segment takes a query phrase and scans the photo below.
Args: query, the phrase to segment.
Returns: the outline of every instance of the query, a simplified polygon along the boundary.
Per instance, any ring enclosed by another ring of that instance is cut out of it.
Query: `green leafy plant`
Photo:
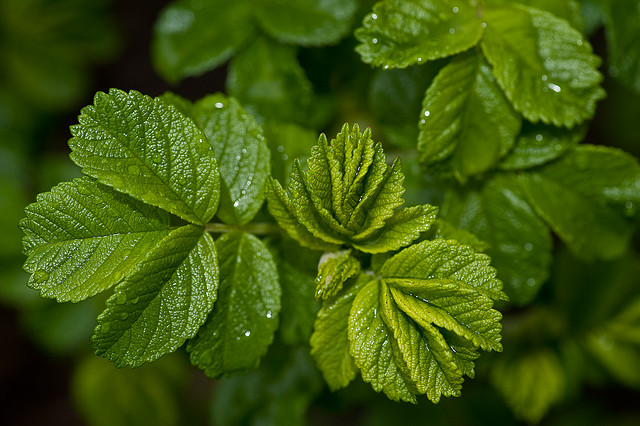
[[[159,74],[174,84],[185,78],[206,78],[207,72],[226,63],[226,90],[191,101],[169,91],[157,97],[115,89],[97,93],[71,128],[70,157],[83,173],[39,194],[20,221],[29,287],[60,303],[94,299],[101,310],[90,341],[96,353],[119,367],[140,367],[140,392],[159,386],[158,399],[168,399],[184,367],[169,353],[185,351],[191,363],[216,382],[212,419],[219,424],[304,422],[306,409],[320,398],[368,407],[367,425],[420,415],[438,422],[438,413],[461,414],[441,397],[460,396],[465,376],[492,388],[514,417],[534,424],[593,382],[614,380],[629,388],[639,388],[637,252],[633,245],[640,200],[640,166],[635,156],[615,147],[584,143],[609,75],[637,91],[638,73],[633,2],[520,0],[242,1],[177,1],[164,7],[153,30],[152,59]],[[83,378],[88,374],[108,376],[106,366],[94,360],[84,363],[76,378],[76,399],[93,423],[100,424],[96,400],[114,391]],[[604,23],[609,47],[608,74],[601,74],[602,59],[593,52],[588,35]],[[371,395],[369,386],[393,401],[419,402],[423,396],[439,406],[390,404]],[[470,388],[470,405],[499,404],[493,399],[479,399]],[[134,370],[128,370],[112,386],[129,386]],[[175,424],[179,408],[170,404],[162,407]],[[139,404],[157,412],[156,400]],[[333,396],[322,394],[325,383]]]

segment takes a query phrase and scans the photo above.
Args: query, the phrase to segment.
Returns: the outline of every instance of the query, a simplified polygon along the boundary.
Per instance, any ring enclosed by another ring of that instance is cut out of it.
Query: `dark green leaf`
[[[147,252],[145,257],[134,272],[123,280],[115,289],[115,293],[107,301],[107,308],[99,317],[92,341],[98,355],[106,357],[118,367],[129,366],[134,367],[153,360],[178,348],[189,338],[193,337],[204,322],[215,301],[218,287],[218,265],[215,246],[212,237],[197,226],[189,225],[175,229],[153,248]]]
[[[189,342],[187,349],[190,354],[191,362],[203,370],[207,376],[212,378],[233,373],[246,372],[256,367],[273,339],[273,333],[277,327],[281,293],[276,266],[271,254],[261,240],[249,233],[233,232],[221,236],[216,242],[220,267],[220,284],[218,300],[214,309],[196,337]]]
[[[491,246],[485,252],[491,256],[493,265],[498,271],[498,275],[505,285],[505,290],[511,301],[519,305],[527,304],[533,299],[548,276],[548,272],[551,259],[551,239],[549,229],[529,204],[524,193],[515,176],[508,174],[498,174],[488,180],[481,188],[450,191],[443,206],[442,217],[457,227],[471,232]]]
[[[28,257],[23,268],[31,274],[28,285],[40,291],[42,296],[54,298],[59,301],[79,301],[103,291],[109,288],[131,273],[150,250],[169,234],[169,214],[160,209],[149,206],[86,177],[59,184],[51,192],[39,194],[36,202],[25,209],[26,218],[19,223],[25,233],[24,250]]]
[[[632,88],[635,92],[640,93],[640,36],[640,9],[637,2],[632,0],[617,0],[603,3],[607,9],[606,34],[609,49],[608,70],[610,75],[620,81],[628,87]]]
[[[585,25],[581,10],[581,2],[577,0],[566,0],[562,1],[552,0],[514,0],[517,2],[528,6],[534,8],[549,12],[569,22],[571,26],[581,31],[583,31]]]
[[[384,0],[375,4],[372,12],[365,17],[362,26],[355,31],[355,36],[361,43],[355,50],[361,55],[363,61],[378,66],[403,68],[421,62],[446,57],[466,50],[477,44],[482,34],[482,22],[478,17],[478,6],[473,6],[469,0],[462,0],[454,2],[446,0]]]
[[[556,161],[520,176],[528,197],[536,210],[577,256],[587,259],[597,258],[610,259],[619,256],[627,247],[640,201],[640,166],[635,158],[614,148],[586,145],[581,145]]]
[[[235,99],[218,94],[204,97],[193,106],[191,116],[204,133],[213,148],[219,165],[221,181],[220,205],[216,214],[224,223],[244,224],[250,221],[261,207],[264,200],[264,186],[270,171],[270,153],[264,138],[262,128],[258,125],[253,117],[245,112]]]
[[[604,91],[600,86],[602,77],[597,68],[600,64],[600,59],[592,53],[591,47],[581,34],[566,22],[549,13],[517,4],[506,4],[500,7],[487,8],[482,12],[486,22],[485,35],[481,43],[483,51],[493,67],[496,79],[517,111],[530,121],[571,127],[593,116],[596,102],[604,97]]]
[[[495,80],[490,67],[477,50],[458,56],[440,71],[427,91],[423,102],[418,143],[421,161],[425,166],[445,162],[459,180],[464,182],[468,177],[485,172],[495,166],[500,158],[510,150],[520,129],[521,118],[513,109]]]
[[[112,88],[108,94],[99,91],[94,98],[94,105],[83,108],[77,125],[71,126],[73,136],[68,143],[72,149],[70,156],[75,163],[82,167],[83,172],[118,190],[150,204],[164,209],[196,224],[207,223],[216,212],[219,198],[219,173],[213,150],[195,124],[172,106],[134,91],[128,93]]]
[[[303,45],[321,45],[337,42],[347,34],[351,26],[351,21],[357,6],[357,0],[262,0],[257,2],[256,19],[265,32],[282,42]]]
[[[152,55],[155,68],[169,81],[176,82],[187,76],[198,76],[224,63],[252,33],[253,27],[251,20],[252,6],[249,0],[210,0],[199,2],[187,0],[178,0],[170,4],[161,12],[155,25],[152,47]]]
[[[298,158],[302,159],[306,157],[317,139],[316,131],[291,123],[279,122],[270,120],[263,123],[266,140],[271,152],[271,176],[280,181],[286,183],[289,175],[291,172],[294,159]]]

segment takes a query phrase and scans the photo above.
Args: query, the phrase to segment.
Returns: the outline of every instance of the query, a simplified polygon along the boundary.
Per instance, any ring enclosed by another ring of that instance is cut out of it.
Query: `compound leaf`
[[[37,201],[25,209],[26,218],[20,222],[20,226],[26,235],[24,239],[24,252],[28,256],[24,269],[32,274],[27,285],[40,291],[41,296],[54,298],[60,302],[70,301],[76,302],[108,289],[132,272],[145,255],[169,233],[170,216],[167,212],[144,204],[128,196],[98,183],[93,178],[83,177],[70,182],[61,183],[49,192],[38,195]]]
[[[72,137],[69,142],[72,151],[70,158],[82,168],[83,173],[94,177],[100,182],[152,205],[159,207],[196,224],[204,224],[212,218],[216,211],[219,198],[219,173],[213,150],[195,124],[173,106],[133,91],[128,93],[112,88],[108,94],[99,91],[95,96],[93,104],[82,109],[78,124],[71,127]]]
[[[384,0],[375,4],[372,12],[364,18],[362,26],[355,31],[355,36],[362,43],[355,48],[364,62],[378,66],[403,68],[419,62],[446,57],[466,50],[477,44],[483,33],[482,22],[478,17],[477,6],[473,6],[470,1],[464,0],[453,2],[446,0]]]
[[[281,42],[307,46],[328,44],[337,42],[347,34],[351,26],[351,21],[357,6],[357,1],[353,0],[263,0],[257,2],[256,19],[264,31]]]
[[[253,25],[251,21],[251,2],[246,0],[210,0],[199,2],[193,2],[189,0],[178,0],[168,5],[160,14],[154,28],[152,55],[154,66],[163,77],[172,83],[188,76],[197,76],[217,67],[227,60],[253,32]]]
[[[634,218],[637,214],[637,206],[640,201],[640,166],[635,158],[617,149],[597,146],[581,145],[558,160],[524,174],[520,178],[529,199],[536,210],[577,256],[588,259],[596,258],[609,259],[619,256],[625,249],[632,234]]]
[[[485,172],[494,166],[511,148],[520,129],[521,117],[516,113],[496,82],[490,67],[477,50],[458,56],[442,69],[426,92],[422,108],[418,146],[421,162],[427,166],[445,161],[456,177],[461,181],[465,181],[468,177]]]
[[[235,99],[216,94],[205,97],[198,101],[192,109],[191,117],[204,133],[212,147],[219,165],[221,181],[219,209],[216,214],[223,222],[233,224],[244,224],[250,221],[261,207],[264,200],[264,186],[270,171],[270,152],[264,138],[262,129],[251,115],[247,114]]]
[[[528,121],[571,127],[591,117],[595,110],[596,102],[604,97],[604,91],[600,86],[602,76],[597,69],[600,64],[599,58],[592,53],[592,48],[579,31],[575,30],[565,21],[547,12],[517,4],[506,4],[495,8],[486,8],[483,13],[486,21],[485,34],[481,42],[482,50],[493,67],[498,83],[514,106]]]
[[[216,298],[218,283],[218,266],[215,246],[212,237],[200,227],[188,225],[174,230],[149,251],[133,273],[126,277],[115,289],[114,295],[107,300],[107,309],[99,316],[92,340],[96,353],[109,359],[118,367],[129,366],[134,367],[153,360],[178,348],[189,338],[193,337],[204,322]]]
[[[212,378],[233,373],[246,372],[256,367],[272,342],[274,332],[277,327],[281,293],[276,265],[271,254],[263,242],[251,234],[239,232],[232,232],[221,236],[216,242],[220,266],[221,279],[218,300],[214,309],[196,337],[190,341],[187,347],[192,363],[202,369],[208,377]]]

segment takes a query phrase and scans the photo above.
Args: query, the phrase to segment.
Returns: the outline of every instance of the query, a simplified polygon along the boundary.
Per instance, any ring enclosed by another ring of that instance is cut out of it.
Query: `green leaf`
[[[458,56],[442,69],[426,92],[422,107],[418,145],[421,161],[425,166],[445,162],[459,180],[464,182],[468,177],[482,173],[494,167],[498,160],[510,150],[520,129],[521,118],[513,109],[497,84],[489,66],[477,50]]]
[[[500,358],[493,367],[491,373],[491,380],[517,418],[524,420],[530,423],[537,423],[542,419],[552,406],[560,402],[564,395],[566,378],[564,368],[555,353],[547,349],[539,349],[532,352],[511,358]]]
[[[115,289],[114,295],[107,300],[107,308],[99,317],[92,341],[97,354],[106,357],[118,367],[129,366],[134,367],[154,360],[167,353],[174,351],[188,339],[194,336],[210,312],[216,297],[218,285],[218,267],[216,251],[212,237],[199,227],[188,225],[174,230],[148,252],[135,271],[124,279]]]
[[[454,2],[446,0],[384,0],[375,4],[372,12],[364,18],[362,26],[355,31],[355,37],[362,43],[355,48],[361,56],[363,61],[378,66],[403,68],[421,62],[450,56],[468,49],[477,44],[483,33],[482,22],[478,17],[478,6],[474,6],[469,0],[463,0]]]
[[[619,256],[626,248],[632,234],[633,218],[637,217],[637,207],[640,202],[640,166],[635,158],[617,149],[597,146],[582,145],[577,147],[571,152],[557,160],[542,167],[521,175],[521,181],[532,204],[536,210],[577,256],[586,259],[598,258],[609,259]]]
[[[263,0],[257,2],[256,18],[259,24],[265,32],[281,42],[308,46],[334,43],[346,36],[351,27],[351,21],[357,6],[357,1],[353,0]]]
[[[245,49],[234,57],[230,64],[226,83],[229,94],[239,100],[250,112],[254,112],[260,116],[283,121],[291,121],[306,125],[312,112],[313,88],[304,71],[296,57],[296,51],[294,47],[273,42],[265,37],[260,37],[254,41]]]
[[[581,34],[566,22],[549,13],[517,4],[506,4],[501,7],[484,9],[483,14],[486,23],[485,34],[481,43],[482,50],[493,67],[497,81],[517,111],[530,121],[571,127],[593,116],[597,101],[603,98],[606,92],[599,86],[603,78],[596,68],[600,65],[600,59],[592,53],[591,47]]]
[[[27,285],[40,291],[41,296],[55,298],[58,302],[70,301],[77,302],[104,291],[132,273],[147,253],[169,234],[169,214],[157,208],[149,206],[86,177],[59,184],[47,193],[40,194],[35,202],[25,209],[26,218],[19,223],[26,236],[24,240],[24,251],[27,256],[24,269],[32,274]]]
[[[544,164],[563,155],[574,147],[583,140],[587,130],[587,126],[577,126],[572,129],[561,128],[542,124],[533,124],[525,121],[521,133],[518,137],[512,151],[500,161],[499,168],[503,170],[520,170]]]
[[[176,82],[187,76],[198,76],[224,63],[253,33],[253,25],[251,21],[252,7],[251,2],[246,0],[238,0],[230,2],[225,0],[209,0],[201,2],[193,2],[189,0],[178,0],[170,4],[161,12],[155,25],[152,43],[152,58],[155,67],[164,78],[171,82]]]
[[[400,164],[397,159],[391,166],[387,166],[381,144],[372,142],[370,130],[361,133],[356,124],[351,131],[346,123],[335,139],[328,143],[325,136],[321,135],[308,160],[308,171],[302,171],[299,163],[294,163],[287,192],[283,189],[277,181],[271,180],[268,187],[267,196],[270,211],[281,226],[303,245],[327,251],[335,251],[341,244],[349,244],[365,252],[376,253],[397,249],[408,244],[429,228],[434,221],[437,209],[428,205],[405,208],[400,208],[404,202],[402,198],[404,176],[400,170]]]
[[[287,182],[288,177],[291,172],[294,159],[298,158],[302,159],[306,157],[317,139],[316,132],[312,130],[298,125],[294,123],[280,122],[270,120],[263,123],[266,140],[271,152],[271,176],[282,182]]]
[[[324,301],[315,321],[313,333],[310,340],[311,348],[311,354],[315,361],[330,389],[334,391],[347,386],[355,377],[358,371],[350,352],[349,325],[349,317],[355,297],[365,285],[371,281],[372,276],[361,274],[356,280],[352,280],[347,288],[337,296]]]
[[[371,277],[361,279],[367,283],[354,299],[349,318],[349,338],[351,345],[351,354],[365,381],[370,382],[375,391],[384,391],[390,399],[415,402],[415,395],[424,394],[436,404],[442,396],[456,396],[460,394],[464,375],[474,376],[474,360],[479,356],[478,349],[501,351],[501,314],[493,308],[494,300],[506,300],[500,281],[495,278],[496,271],[490,267],[488,257],[454,241],[434,240],[415,244],[385,261],[379,271],[379,279]]]
[[[373,77],[369,88],[368,99],[372,111],[379,123],[386,141],[403,148],[414,148],[418,135],[418,128],[416,120],[420,113],[424,93],[440,67],[438,62],[430,62],[423,65],[416,65],[403,69],[378,70]]]
[[[550,13],[569,22],[572,27],[583,32],[585,24],[581,9],[581,3],[577,0],[566,0],[562,1],[550,0],[514,0],[517,2],[533,8],[539,9]]]
[[[510,174],[496,174],[480,187],[454,190],[449,192],[442,208],[442,217],[458,228],[468,230],[491,246],[485,251],[492,259],[492,263],[505,286],[505,291],[513,303],[524,306],[533,299],[548,276],[551,259],[551,239],[549,230],[530,205],[516,177]]]
[[[606,9],[606,35],[609,49],[608,68],[609,74],[637,93],[640,93],[640,40],[638,36],[640,29],[640,9],[635,1],[627,0],[619,0],[612,2],[603,2]]]
[[[316,289],[315,294],[318,301],[327,299],[337,294],[341,291],[345,281],[360,272],[360,262],[351,255],[351,250],[344,250],[342,251],[325,253],[320,260],[317,277],[315,281],[316,285]]]
[[[276,266],[270,252],[262,242],[250,233],[233,232],[221,236],[216,242],[219,257],[221,278],[218,300],[214,309],[196,337],[190,341],[187,347],[192,363],[202,369],[208,377],[212,378],[233,373],[246,372],[256,367],[272,341],[274,332],[277,327],[281,293]]]
[[[216,94],[207,96],[199,100],[192,109],[191,117],[204,133],[213,148],[219,165],[221,181],[219,209],[216,214],[223,222],[233,224],[244,224],[250,221],[261,207],[264,200],[264,186],[270,171],[270,153],[264,138],[262,129],[251,115],[247,114],[235,99]]]
[[[93,104],[82,109],[78,124],[71,127],[73,137],[68,141],[73,153],[69,155],[75,163],[82,167],[82,171],[101,182],[147,203],[164,209],[196,224],[204,224],[212,218],[216,211],[219,198],[219,173],[213,150],[195,124],[172,106],[134,91],[128,93],[112,88],[108,94],[99,91],[95,96]]]

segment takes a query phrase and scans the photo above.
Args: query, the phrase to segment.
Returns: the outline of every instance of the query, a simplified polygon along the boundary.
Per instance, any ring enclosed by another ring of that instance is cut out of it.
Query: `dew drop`
[[[384,70],[389,69],[389,65],[384,65],[383,69],[386,69]]]
[[[219,109],[224,107],[224,104],[221,102],[216,102],[215,105],[216,108],[220,108]]]
[[[425,111],[424,114],[425,117],[429,117],[430,115],[430,111]]]
[[[524,246],[525,250],[529,252],[533,250],[533,244],[529,242],[527,242]]]
[[[377,44],[378,42],[377,38],[373,38],[372,41],[373,44]]]
[[[372,15],[371,13],[371,17],[374,21],[375,20],[378,18],[377,14],[373,13]]]
[[[234,207],[238,207],[240,203],[239,200],[236,200],[233,204]]]
[[[246,148],[242,148],[241,152],[243,153],[243,154],[247,152],[247,149]]]
[[[282,158],[284,161],[288,160],[288,156],[287,154],[283,154],[282,157]]]
[[[543,80],[541,81],[547,81],[548,78],[547,75],[542,75],[541,79]]]
[[[46,271],[42,270],[37,270],[33,275],[33,279],[36,283],[40,283],[44,282],[49,278],[49,274]]]
[[[484,22],[481,24],[482,28],[486,28],[487,25],[486,22]]]
[[[450,27],[449,32],[451,35],[455,34],[456,31],[455,28],[451,28]]]
[[[559,93],[561,91],[561,87],[552,83],[549,83],[548,86],[550,89],[557,93]]]
[[[269,311],[266,313],[266,317],[270,319],[271,317],[272,319],[272,313],[273,312]]]
[[[535,137],[536,140],[538,141],[542,141],[543,139],[543,138],[542,134],[537,134]]]
[[[637,211],[637,209],[632,201],[626,201],[625,205],[624,215],[627,217],[632,217],[636,215]]]
[[[458,13],[459,9],[459,8],[454,6],[452,10],[454,14],[455,13]]]
[[[418,62],[422,62],[423,61],[422,57],[418,57],[417,60]]]
[[[580,46],[582,46],[583,43],[582,40],[578,39],[577,41],[577,45]]]
[[[527,285],[531,287],[532,287],[536,284],[536,280],[533,278],[529,278],[527,281]]]
[[[281,153],[284,152],[285,148],[285,147],[281,145],[277,147],[277,151]]]
[[[244,335],[247,337],[249,337],[251,334],[251,332],[249,331],[245,331]]]

